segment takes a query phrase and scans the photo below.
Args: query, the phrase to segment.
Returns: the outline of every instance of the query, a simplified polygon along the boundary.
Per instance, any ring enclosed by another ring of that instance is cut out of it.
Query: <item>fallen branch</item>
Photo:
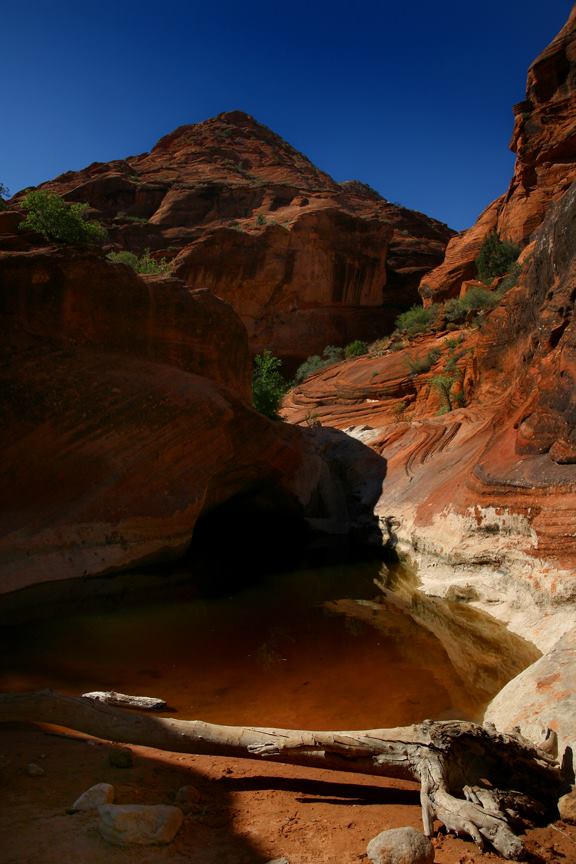
[[[17,721],[54,724],[113,741],[177,752],[257,759],[417,781],[421,783],[421,802],[424,831],[430,837],[435,818],[456,834],[469,834],[482,849],[487,841],[504,857],[514,859],[522,858],[523,846],[511,827],[536,814],[554,814],[557,800],[564,790],[561,773],[550,747],[539,748],[519,735],[498,733],[492,725],[482,726],[465,721],[426,721],[406,727],[352,731],[310,731],[216,725],[197,720],[187,721],[134,714],[87,698],[63,696],[50,691],[19,694],[0,694],[0,722]]]

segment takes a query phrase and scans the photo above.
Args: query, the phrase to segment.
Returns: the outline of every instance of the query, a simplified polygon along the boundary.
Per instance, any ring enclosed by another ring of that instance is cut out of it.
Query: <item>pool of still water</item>
[[[467,606],[424,598],[402,574],[382,574],[380,563],[370,562],[275,574],[256,585],[219,597],[178,596],[161,602],[124,605],[80,614],[61,612],[60,616],[0,630],[0,691],[22,691],[49,687],[69,695],[103,689],[164,698],[177,717],[224,723],[319,729],[347,729],[405,725],[427,718],[481,718],[485,706],[506,681],[539,656],[535,650],[488,617]],[[374,583],[380,577],[393,590],[386,596]]]

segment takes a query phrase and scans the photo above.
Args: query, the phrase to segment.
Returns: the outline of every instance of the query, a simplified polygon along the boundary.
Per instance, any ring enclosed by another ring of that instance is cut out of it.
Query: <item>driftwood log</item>
[[[553,816],[564,785],[554,750],[553,734],[539,747],[517,734],[500,734],[492,724],[483,726],[465,721],[426,721],[406,727],[352,731],[311,731],[217,725],[198,720],[188,721],[135,714],[87,698],[65,696],[49,691],[0,694],[0,722],[22,721],[57,725],[112,741],[176,752],[256,759],[418,781],[420,785],[424,833],[431,836],[435,818],[449,830],[470,836],[483,849],[487,840],[504,858],[521,859],[524,849],[514,830],[537,817]]]

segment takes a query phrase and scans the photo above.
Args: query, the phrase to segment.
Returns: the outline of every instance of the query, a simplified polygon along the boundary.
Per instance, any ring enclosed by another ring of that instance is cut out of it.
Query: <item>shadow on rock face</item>
[[[361,442],[335,428],[303,429],[309,454],[307,470],[316,474],[313,478],[307,477],[306,492],[300,492],[297,481],[290,492],[271,482],[255,484],[250,490],[234,496],[206,512],[198,519],[184,565],[207,593],[217,593],[257,581],[272,571],[296,569],[300,566],[383,555],[383,537],[373,510],[379,498],[386,473],[386,460]]]
[[[374,511],[381,494],[387,470],[387,461],[365,444],[344,432],[335,428],[318,427],[306,431],[309,438],[322,460],[324,467],[314,495],[305,508],[305,515],[308,523],[314,530],[328,534],[346,536],[355,548],[381,549],[383,541],[382,533]]]

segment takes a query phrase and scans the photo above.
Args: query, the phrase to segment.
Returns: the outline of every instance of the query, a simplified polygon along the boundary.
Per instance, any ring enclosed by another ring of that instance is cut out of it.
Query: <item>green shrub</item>
[[[148,222],[148,218],[130,215],[129,215],[124,211],[119,211],[114,218],[114,222],[129,222],[139,224],[145,224]]]
[[[444,303],[443,308],[443,313],[445,320],[448,324],[458,324],[464,322],[468,311],[460,298],[451,298]]]
[[[145,250],[144,254],[139,257],[134,253],[127,250],[117,252],[111,252],[106,257],[113,263],[120,263],[132,267],[137,273],[144,274],[160,274],[169,272],[171,266],[170,262],[165,259],[156,260],[151,257],[149,250]]]
[[[426,308],[422,306],[415,305],[405,312],[400,314],[396,319],[396,328],[401,331],[411,336],[431,329],[436,320],[438,312],[438,304],[433,304]]]
[[[107,253],[107,259],[113,263],[117,263],[124,264],[131,267],[136,271],[139,258],[135,253],[125,250],[125,251]]]
[[[486,238],[482,246],[479,254],[475,261],[478,278],[485,283],[489,283],[495,278],[505,274],[516,260],[519,254],[519,247],[512,243],[500,239],[496,231],[492,231]]]
[[[20,225],[20,229],[30,229],[41,234],[48,240],[77,245],[83,245],[101,242],[106,238],[106,230],[100,223],[87,221],[84,215],[89,206],[81,203],[69,204],[56,194],[45,190],[36,190],[28,193],[22,201],[22,208],[27,211],[27,216]]]
[[[295,376],[295,382],[300,383],[328,364],[324,361],[320,355],[312,355],[298,367]]]
[[[459,337],[451,338],[450,337],[445,340],[445,347],[451,352],[455,350],[464,340],[464,336],[461,334]]]
[[[344,349],[344,355],[346,359],[367,354],[368,352],[368,345],[365,341],[361,340],[355,340],[348,344]]]
[[[267,224],[267,220],[265,215],[263,214],[258,214],[257,219],[257,224],[261,226]]]
[[[522,267],[515,261],[510,267],[507,273],[502,280],[497,290],[498,295],[501,296],[516,285],[522,271]]]
[[[271,419],[276,419],[279,405],[284,394],[290,385],[281,374],[282,361],[273,355],[268,349],[255,357],[253,368],[253,397],[254,407],[261,413]]]
[[[464,296],[460,298],[452,298],[446,301],[443,306],[442,313],[447,324],[462,324],[467,320],[469,313],[473,313],[492,308],[499,301],[499,295],[495,292],[490,291],[479,286],[472,286]]]
[[[8,187],[4,184],[0,182],[0,210],[4,210],[7,206],[4,200],[10,197],[10,193]]]
[[[296,370],[295,380],[298,384],[316,372],[322,369],[340,362],[344,359],[344,349],[336,346],[327,346],[324,350],[322,356],[318,355],[312,355]]]
[[[404,418],[406,411],[408,407],[408,402],[405,400],[401,400],[393,406],[392,412],[395,418],[399,422]]]
[[[452,404],[451,393],[455,378],[449,375],[442,374],[433,377],[430,382],[432,387],[437,390],[440,396],[442,404],[438,413],[443,414],[452,410]]]
[[[329,362],[328,363],[332,364],[340,362],[344,359],[344,348],[331,345],[327,345],[324,349],[322,357]]]
[[[498,303],[499,297],[495,292],[476,286],[471,286],[465,295],[459,301],[465,310],[472,312],[489,309]]]
[[[433,365],[437,362],[441,355],[441,352],[437,349],[432,349],[425,356],[417,357],[407,356],[405,362],[412,374],[420,374],[429,371]]]

